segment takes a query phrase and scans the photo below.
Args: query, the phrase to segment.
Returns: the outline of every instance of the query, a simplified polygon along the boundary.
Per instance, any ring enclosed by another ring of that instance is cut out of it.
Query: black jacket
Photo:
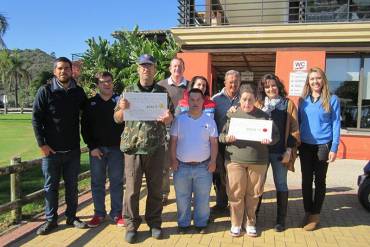
[[[124,128],[124,124],[116,124],[113,117],[114,113],[114,109],[118,100],[119,100],[119,96],[113,94],[112,98],[105,102],[98,94],[93,97],[89,99],[82,116],[82,129],[81,131],[84,141],[88,146],[90,150],[94,149],[100,146],[108,146],[108,147],[120,145],[121,134]]]
[[[82,88],[78,86],[74,80],[71,81],[70,86],[67,90],[58,85],[56,77],[49,83],[40,87],[36,95],[33,107],[32,123],[37,142],[39,146],[48,145],[55,151],[66,151],[75,149],[80,147],[80,136],[79,132],[80,116],[80,111],[84,108],[87,98]]]

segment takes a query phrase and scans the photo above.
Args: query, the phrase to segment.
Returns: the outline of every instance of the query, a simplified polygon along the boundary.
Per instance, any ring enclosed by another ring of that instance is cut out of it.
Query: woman
[[[274,183],[276,188],[277,208],[277,213],[276,224],[274,228],[275,231],[280,232],[285,230],[285,220],[287,213],[288,196],[287,175],[288,170],[294,171],[294,162],[296,157],[297,149],[296,148],[300,141],[298,121],[297,110],[293,102],[286,97],[286,92],[283,85],[280,81],[278,77],[273,74],[267,74],[263,76],[258,85],[258,99],[257,106],[269,115],[278,128],[281,138],[275,145],[269,146],[269,161],[271,164],[273,172]]]
[[[265,181],[265,174],[267,169],[268,159],[268,151],[267,144],[275,144],[279,139],[279,134],[275,125],[273,124],[271,139],[264,139],[260,142],[243,140],[238,140],[232,135],[228,134],[230,122],[231,118],[256,119],[268,120],[269,115],[254,106],[256,99],[254,90],[248,85],[243,85],[240,89],[240,106],[233,112],[227,112],[228,119],[219,138],[220,142],[226,144],[225,159],[225,163],[227,174],[227,189],[230,207],[231,219],[231,225],[230,234],[235,237],[241,236],[241,227],[245,227],[247,235],[254,237],[257,236],[255,211],[258,203],[258,197],[262,195]]]
[[[324,201],[326,190],[326,177],[328,166],[328,162],[334,162],[336,158],[339,143],[340,133],[340,103],[338,97],[334,95],[330,95],[327,79],[324,72],[319,68],[316,67],[309,70],[299,106],[299,123],[302,143],[299,149],[302,177],[302,190],[305,215],[303,228],[308,231],[315,230],[320,220],[319,215]],[[313,197],[313,190],[312,186],[313,178],[315,178],[315,192]]]
[[[190,84],[190,89],[195,88],[197,88],[201,90],[205,96],[204,107],[203,111],[209,116],[214,119],[214,114],[216,105],[214,101],[210,100],[209,88],[209,84],[206,78],[202,76],[194,76],[191,81]],[[189,98],[188,91],[185,91],[184,94],[183,99],[180,100],[177,107],[175,116],[176,115],[180,113],[187,112],[189,109],[189,102],[188,104]]]

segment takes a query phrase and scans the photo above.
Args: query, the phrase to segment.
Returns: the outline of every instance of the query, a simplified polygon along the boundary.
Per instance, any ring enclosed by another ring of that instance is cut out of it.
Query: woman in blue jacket
[[[299,119],[301,139],[301,145],[299,148],[299,152],[301,164],[302,180],[302,190],[305,215],[303,224],[303,228],[308,231],[315,230],[320,220],[320,212],[324,201],[326,190],[326,177],[328,166],[328,162],[334,162],[336,158],[340,136],[340,105],[339,98],[334,95],[330,95],[327,78],[325,74],[320,68],[314,67],[309,70],[299,106]],[[312,185],[314,177],[315,179],[315,189],[314,196]]]

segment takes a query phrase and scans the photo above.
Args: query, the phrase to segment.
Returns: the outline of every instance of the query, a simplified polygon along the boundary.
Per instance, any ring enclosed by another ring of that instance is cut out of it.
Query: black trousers
[[[216,205],[221,208],[226,208],[228,205],[228,197],[226,191],[226,179],[225,158],[225,145],[221,144],[219,144],[218,155],[217,154],[216,166],[216,170],[213,174],[213,182],[216,195]]]
[[[301,165],[302,179],[302,190],[304,209],[306,213],[319,214],[321,210],[325,198],[326,190],[326,176],[328,168],[328,155],[331,147],[331,143],[315,145],[304,143],[303,142],[299,148],[299,153]],[[315,185],[315,190],[313,195],[313,180]]]

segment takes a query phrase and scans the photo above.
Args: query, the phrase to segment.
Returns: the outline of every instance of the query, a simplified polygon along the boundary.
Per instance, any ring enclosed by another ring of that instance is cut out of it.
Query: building
[[[193,75],[200,74],[206,76],[212,83],[213,91],[219,90],[222,86],[224,73],[230,69],[235,69],[241,72],[243,83],[256,83],[264,73],[271,72],[276,73],[282,80],[291,98],[296,102],[300,94],[307,70],[311,67],[318,66],[326,71],[330,84],[331,91],[340,97],[342,110],[342,132],[340,148],[338,154],[339,158],[360,159],[370,159],[370,0],[270,0],[206,0],[202,1],[188,0],[178,0],[179,8],[179,26],[170,30],[181,47],[182,51],[179,55],[186,61],[186,68],[185,75],[190,79]]]

